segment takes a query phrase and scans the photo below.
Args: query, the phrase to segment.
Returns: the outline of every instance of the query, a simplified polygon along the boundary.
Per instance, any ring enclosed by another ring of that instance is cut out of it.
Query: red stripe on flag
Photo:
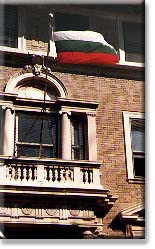
[[[57,53],[57,59],[56,59],[59,63],[76,64],[93,64],[97,65],[102,64],[116,64],[119,60],[118,56],[116,55],[104,53],[96,53],[98,52],[92,53],[74,52],[61,52]]]

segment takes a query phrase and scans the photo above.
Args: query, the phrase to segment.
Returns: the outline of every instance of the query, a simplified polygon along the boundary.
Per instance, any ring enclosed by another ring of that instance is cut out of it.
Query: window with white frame
[[[143,180],[145,176],[145,149],[144,147],[145,143],[144,139],[145,137],[144,114],[140,113],[132,112],[123,112],[124,120],[125,143],[126,151],[127,174],[129,180]]]
[[[9,150],[11,147],[11,142],[13,147],[13,154],[8,156],[24,157],[29,158],[62,158],[61,149],[65,150],[65,154],[68,154],[63,159],[77,160],[88,160],[88,121],[86,117],[86,110],[82,112],[78,112],[78,107],[76,113],[72,112],[70,117],[67,117],[69,126],[65,126],[62,119],[63,114],[56,110],[52,110],[52,104],[48,110],[43,113],[41,107],[37,106],[37,109],[30,105],[24,108],[24,101],[23,104],[14,111],[10,108],[5,110],[4,117],[6,114],[7,118],[6,120],[5,118],[6,126],[8,125],[12,123],[12,127],[10,125],[9,130],[12,128],[12,132],[8,133],[8,129],[6,128],[4,136],[7,142],[12,134],[14,138],[10,138]],[[63,134],[64,132],[66,137],[65,141],[62,141]],[[9,155],[6,148],[4,154]],[[9,113],[10,121],[8,118],[8,112]],[[91,133],[96,132],[92,129]],[[30,102],[33,103],[33,100]]]
[[[0,139],[3,140],[3,148],[1,153],[6,156],[11,156],[31,158],[60,158],[68,160],[84,160],[97,161],[96,129],[96,110],[98,103],[90,101],[79,101],[72,99],[68,99],[66,95],[66,90],[62,88],[62,83],[56,82],[52,77],[48,76],[48,81],[44,79],[44,75],[38,76],[34,76],[30,73],[21,75],[12,81],[9,81],[5,89],[6,90],[5,95],[6,99],[5,103],[0,104],[1,117],[4,117],[2,122],[0,124],[3,131],[0,135]],[[12,102],[7,101],[7,92],[9,100],[10,92],[15,93]],[[44,84],[47,84],[45,98],[43,98],[44,88]],[[91,142],[93,138],[93,143]]]

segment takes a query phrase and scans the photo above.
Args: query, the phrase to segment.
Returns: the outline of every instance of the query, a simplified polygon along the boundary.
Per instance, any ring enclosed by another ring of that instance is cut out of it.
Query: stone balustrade
[[[0,166],[0,185],[15,185],[36,186],[59,187],[71,187],[99,189],[102,189],[102,185],[100,183],[100,175],[99,168],[100,164],[92,162],[80,162],[59,160],[43,161],[39,162],[34,160],[30,161],[26,160],[27,161],[21,160],[5,160],[1,161]]]

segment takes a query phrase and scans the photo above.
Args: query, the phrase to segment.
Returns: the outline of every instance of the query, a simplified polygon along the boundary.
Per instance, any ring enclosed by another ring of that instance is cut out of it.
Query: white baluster
[[[32,170],[33,169],[29,168],[28,173],[28,180],[30,180],[31,182],[32,178]]]
[[[84,183],[84,179],[85,175],[84,177],[84,171],[81,170],[80,173],[80,177],[82,182]]]
[[[71,169],[68,169],[67,171],[67,175],[66,180],[70,182],[73,181],[73,174]]]
[[[70,177],[70,171],[71,170],[67,169],[65,171],[65,180],[67,181],[71,180],[69,179]]]
[[[10,168],[8,166],[6,169],[6,179],[11,180]]]
[[[88,183],[88,170],[86,170],[85,173],[85,182]]]
[[[58,173],[58,169],[57,168],[55,169],[54,167],[55,179],[56,183],[58,180],[59,174]]]
[[[26,181],[27,173],[26,167],[24,167],[23,172],[23,181]]]
[[[15,168],[16,167],[12,167],[12,169],[11,180],[15,180],[16,173]]]
[[[52,181],[53,174],[51,173],[53,173],[51,167],[49,170],[49,181]]]
[[[94,182],[93,181],[93,173],[94,172],[90,171],[89,172],[90,183]]]
[[[64,171],[62,168],[60,171],[60,180],[62,183],[64,176],[63,175]]]
[[[19,166],[17,169],[17,180],[21,180],[21,168]]]
[[[37,168],[35,166],[34,171],[34,180],[37,180]]]
[[[73,170],[70,170],[70,179],[73,183]]]

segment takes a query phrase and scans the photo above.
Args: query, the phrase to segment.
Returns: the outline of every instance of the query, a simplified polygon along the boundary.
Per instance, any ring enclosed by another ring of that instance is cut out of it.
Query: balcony
[[[0,164],[0,185],[15,186],[25,186],[36,187],[59,188],[70,188],[102,190],[103,186],[100,183],[100,163],[96,162],[79,161],[59,160],[30,159],[16,158],[12,158],[8,159],[1,159]]]
[[[40,226],[41,225],[49,224],[54,225],[76,225],[81,232],[89,227],[94,231],[102,226],[102,218],[107,210],[113,206],[118,197],[112,195],[108,189],[104,189],[100,182],[100,162],[84,161],[80,161],[45,159],[10,158],[0,157],[0,197],[3,201],[0,205],[0,222],[2,221],[6,226],[10,226],[13,224],[26,226],[24,224],[31,226],[35,224]]]

